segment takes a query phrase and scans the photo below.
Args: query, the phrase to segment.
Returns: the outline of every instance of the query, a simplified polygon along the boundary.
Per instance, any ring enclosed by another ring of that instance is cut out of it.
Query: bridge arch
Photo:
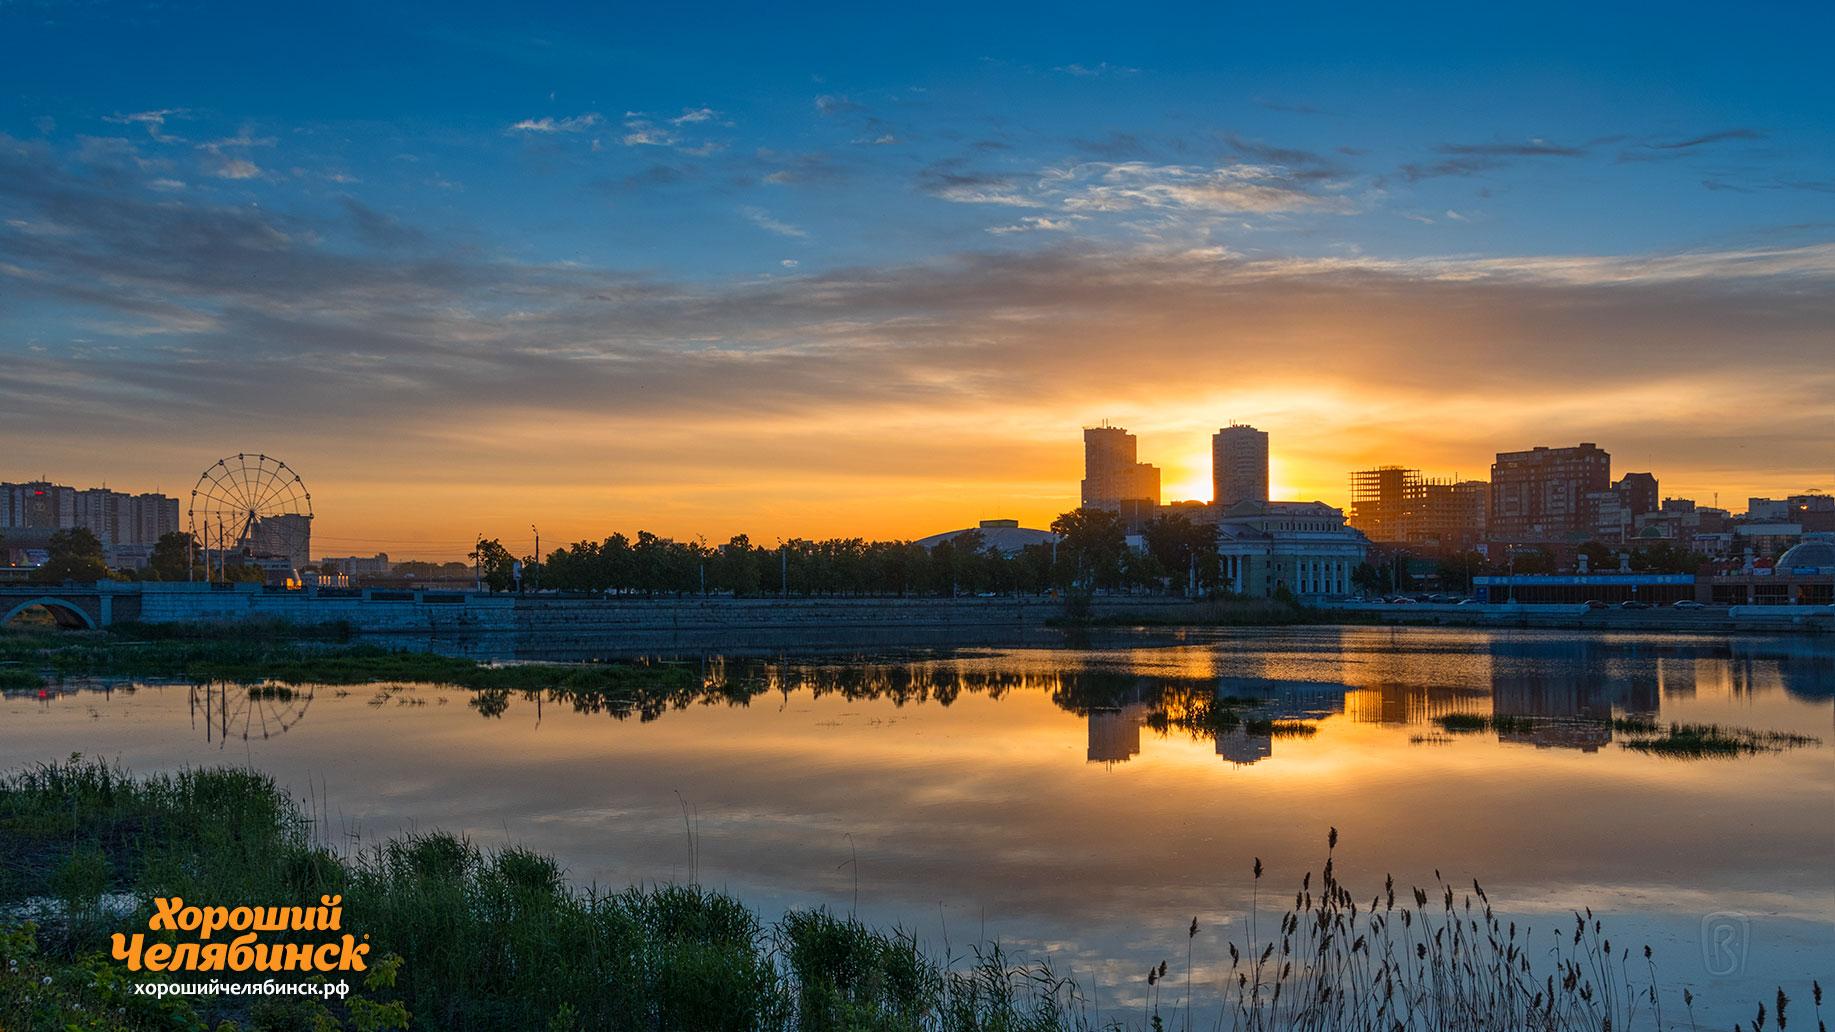
[[[22,601],[0,617],[0,626],[8,623],[28,609],[41,606],[50,611],[59,629],[98,629],[98,624],[94,617],[81,606],[68,600],[51,596],[43,596]]]

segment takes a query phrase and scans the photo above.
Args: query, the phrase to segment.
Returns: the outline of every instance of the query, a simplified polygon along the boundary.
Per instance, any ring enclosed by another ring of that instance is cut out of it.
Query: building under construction
[[[1423,477],[1420,470],[1390,465],[1351,473],[1352,505],[1349,523],[1374,542],[1408,545],[1427,548],[1468,549],[1484,538],[1489,486],[1483,481]]]

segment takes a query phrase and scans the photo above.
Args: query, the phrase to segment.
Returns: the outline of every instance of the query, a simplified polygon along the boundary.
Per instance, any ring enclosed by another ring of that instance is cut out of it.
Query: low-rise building
[[[1222,512],[1218,523],[1218,548],[1225,585],[1235,593],[1252,597],[1272,597],[1283,588],[1302,601],[1347,597],[1353,593],[1352,574],[1367,555],[1371,542],[1360,532],[1347,526],[1344,511],[1319,501],[1244,501]]]

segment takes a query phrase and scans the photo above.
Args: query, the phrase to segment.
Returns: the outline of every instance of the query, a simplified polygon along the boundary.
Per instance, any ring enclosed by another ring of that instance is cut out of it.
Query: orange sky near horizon
[[[639,531],[719,542],[741,532],[766,543],[789,537],[915,538],[993,518],[1014,518],[1036,528],[1077,504],[1082,465],[1081,425],[1105,418],[1138,433],[1140,458],[1162,467],[1162,502],[1210,497],[1210,434],[1229,421],[1251,422],[1271,434],[1271,489],[1276,498],[1317,499],[1348,508],[1348,472],[1385,462],[1417,466],[1430,475],[1486,479],[1494,451],[1594,441],[1613,453],[1613,473],[1653,469],[1666,496],[1686,496],[1741,512],[1748,496],[1776,496],[1835,485],[1825,469],[1738,469],[1739,451],[1644,440],[1620,427],[1535,429],[1536,411],[1524,411],[1469,440],[1407,435],[1383,422],[1381,410],[1351,411],[1341,397],[1295,394],[1258,412],[1250,397],[1148,410],[1093,404],[1074,412],[1012,410],[926,419],[858,412],[846,420],[782,419],[749,427],[648,425],[644,447],[620,453],[605,442],[634,440],[639,428],[613,421],[595,430],[524,421],[427,440],[424,433],[357,440],[318,436],[289,440],[258,434],[249,446],[281,456],[303,475],[314,497],[314,555],[389,553],[394,558],[458,559],[478,535],[500,538],[521,552],[532,548],[530,525],[540,527],[544,550],[575,540]],[[55,481],[188,496],[193,473],[215,459],[196,445],[166,444],[140,455],[52,454],[42,470],[5,470],[7,480],[47,474]],[[1422,411],[1428,422],[1457,419]]]

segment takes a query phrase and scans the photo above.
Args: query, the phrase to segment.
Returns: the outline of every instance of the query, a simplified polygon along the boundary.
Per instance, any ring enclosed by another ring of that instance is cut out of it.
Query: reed
[[[693,884],[636,886],[615,892],[573,888],[554,859],[521,849],[484,850],[461,838],[435,831],[336,852],[301,807],[262,773],[227,768],[134,778],[105,764],[74,759],[0,777],[0,915],[35,908],[40,923],[0,920],[0,1028],[165,1029],[396,1029],[705,1030],[947,1032],[1053,1032],[1102,1028],[1330,1032],[1599,1032],[1674,1028],[1667,1016],[1693,1013],[1694,997],[1662,988],[1653,951],[1615,943],[1590,909],[1536,930],[1499,917],[1480,883],[1398,889],[1392,878],[1370,897],[1361,897],[1337,878],[1334,828],[1320,870],[1305,874],[1288,907],[1262,914],[1264,865],[1255,861],[1246,941],[1231,942],[1222,986],[1207,976],[1195,949],[1199,922],[1183,927],[1187,956],[1181,989],[1168,990],[1166,962],[1151,970],[1140,1009],[1104,1022],[1078,985],[1046,964],[1017,962],[992,942],[961,955],[928,953],[910,933],[877,929],[825,910],[794,910],[769,923],[731,895]],[[101,957],[108,931],[145,925],[154,896],[253,904],[294,904],[332,893],[343,895],[346,927],[371,936],[377,968],[348,1002],[149,999],[132,993],[133,977]],[[1770,1011],[1780,1029],[1793,1002],[1781,990]],[[1811,1000],[1820,1021],[1821,988],[1815,984]]]

